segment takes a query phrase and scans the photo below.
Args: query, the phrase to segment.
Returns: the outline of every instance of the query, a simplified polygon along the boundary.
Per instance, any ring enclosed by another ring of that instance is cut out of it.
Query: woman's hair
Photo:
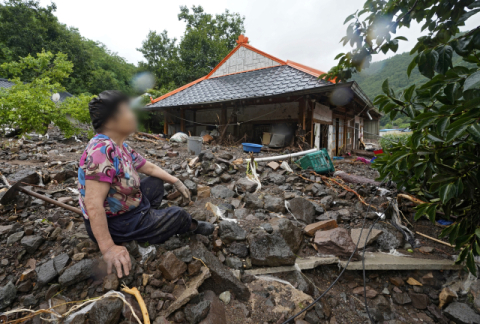
[[[101,131],[103,126],[107,121],[110,118],[117,112],[118,108],[121,103],[129,103],[129,98],[125,94],[120,91],[112,90],[107,90],[102,92],[96,97],[91,100],[89,104],[89,111],[91,120],[93,127],[97,133]]]

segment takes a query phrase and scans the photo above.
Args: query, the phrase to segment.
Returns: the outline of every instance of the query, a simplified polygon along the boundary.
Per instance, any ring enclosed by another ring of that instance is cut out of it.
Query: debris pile
[[[459,268],[439,269],[437,260],[446,260],[453,264],[453,248],[418,235],[413,242],[408,241],[386,210],[396,198],[396,187],[375,182],[376,171],[354,157],[334,163],[338,176],[317,174],[311,169],[302,170],[295,162],[298,158],[256,162],[255,169],[259,182],[252,180],[245,160],[251,157],[239,147],[225,147],[203,144],[203,150],[198,156],[190,155],[186,143],[169,141],[150,134],[135,134],[127,143],[150,161],[182,180],[193,195],[193,204],[184,207],[195,219],[216,224],[216,231],[209,237],[194,235],[176,236],[159,245],[134,242],[125,244],[131,256],[133,269],[128,277],[118,278],[115,273],[108,275],[97,245],[88,238],[82,216],[21,192],[17,193],[9,204],[0,206],[0,313],[0,320],[11,321],[28,317],[30,323],[65,320],[70,323],[145,323],[143,306],[153,324],[178,323],[280,323],[306,307],[336,279],[342,266],[360,243],[352,261],[360,262],[364,246],[370,258],[408,256],[399,259],[422,258],[424,268],[402,267],[386,270],[367,270],[367,284],[364,288],[361,272],[348,271],[325,297],[297,318],[296,323],[364,323],[366,316],[363,296],[365,290],[370,312],[379,323],[480,323],[480,283]],[[33,172],[40,176],[37,184],[25,184],[24,188],[73,207],[78,207],[76,189],[78,161],[86,144],[52,135],[48,138],[0,139],[0,170],[5,179],[0,181],[0,199],[11,186]],[[411,230],[435,238],[441,229],[424,220],[413,223],[414,202],[402,199],[397,206]],[[181,199],[172,186],[167,183],[162,207],[180,205]],[[144,302],[122,290],[122,284],[138,291]],[[375,225],[367,239],[368,230],[375,220]],[[364,216],[368,224],[361,233]],[[275,155],[261,152],[259,158]],[[379,215],[385,215],[386,219],[378,221]],[[91,305],[79,306],[88,301]]]

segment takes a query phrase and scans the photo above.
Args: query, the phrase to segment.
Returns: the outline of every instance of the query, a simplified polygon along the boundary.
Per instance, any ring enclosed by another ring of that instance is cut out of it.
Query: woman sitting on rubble
[[[130,241],[147,242],[153,244],[160,244],[176,234],[192,233],[210,235],[214,229],[212,224],[193,220],[190,214],[178,206],[159,210],[164,194],[164,182],[172,184],[182,195],[184,204],[190,203],[190,192],[181,181],[145,159],[123,141],[137,129],[137,121],[129,105],[129,97],[117,91],[104,91],[89,102],[89,110],[92,123],[97,134],[91,139],[80,160],[78,174],[80,196],[79,200],[82,210],[87,231],[91,239],[97,242],[107,265],[107,270],[110,274],[114,265],[118,276],[128,275],[131,268],[131,260],[126,248],[119,244]],[[138,171],[149,176],[141,180]]]

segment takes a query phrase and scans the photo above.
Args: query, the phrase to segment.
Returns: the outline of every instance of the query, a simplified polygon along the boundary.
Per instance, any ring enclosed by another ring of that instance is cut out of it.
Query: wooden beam
[[[315,104],[316,103],[312,102],[310,104],[311,109],[309,118],[310,120],[310,144],[312,148],[314,145],[314,116]]]

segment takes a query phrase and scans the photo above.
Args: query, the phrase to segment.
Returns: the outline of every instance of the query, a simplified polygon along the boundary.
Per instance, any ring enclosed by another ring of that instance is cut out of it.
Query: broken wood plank
[[[301,259],[297,258],[295,265],[289,266],[271,267],[265,268],[261,268],[246,270],[245,273],[252,275],[261,275],[293,271],[298,270],[306,270],[313,269],[321,265],[325,265],[336,264],[340,260],[336,257],[312,257],[310,258],[303,258]]]

